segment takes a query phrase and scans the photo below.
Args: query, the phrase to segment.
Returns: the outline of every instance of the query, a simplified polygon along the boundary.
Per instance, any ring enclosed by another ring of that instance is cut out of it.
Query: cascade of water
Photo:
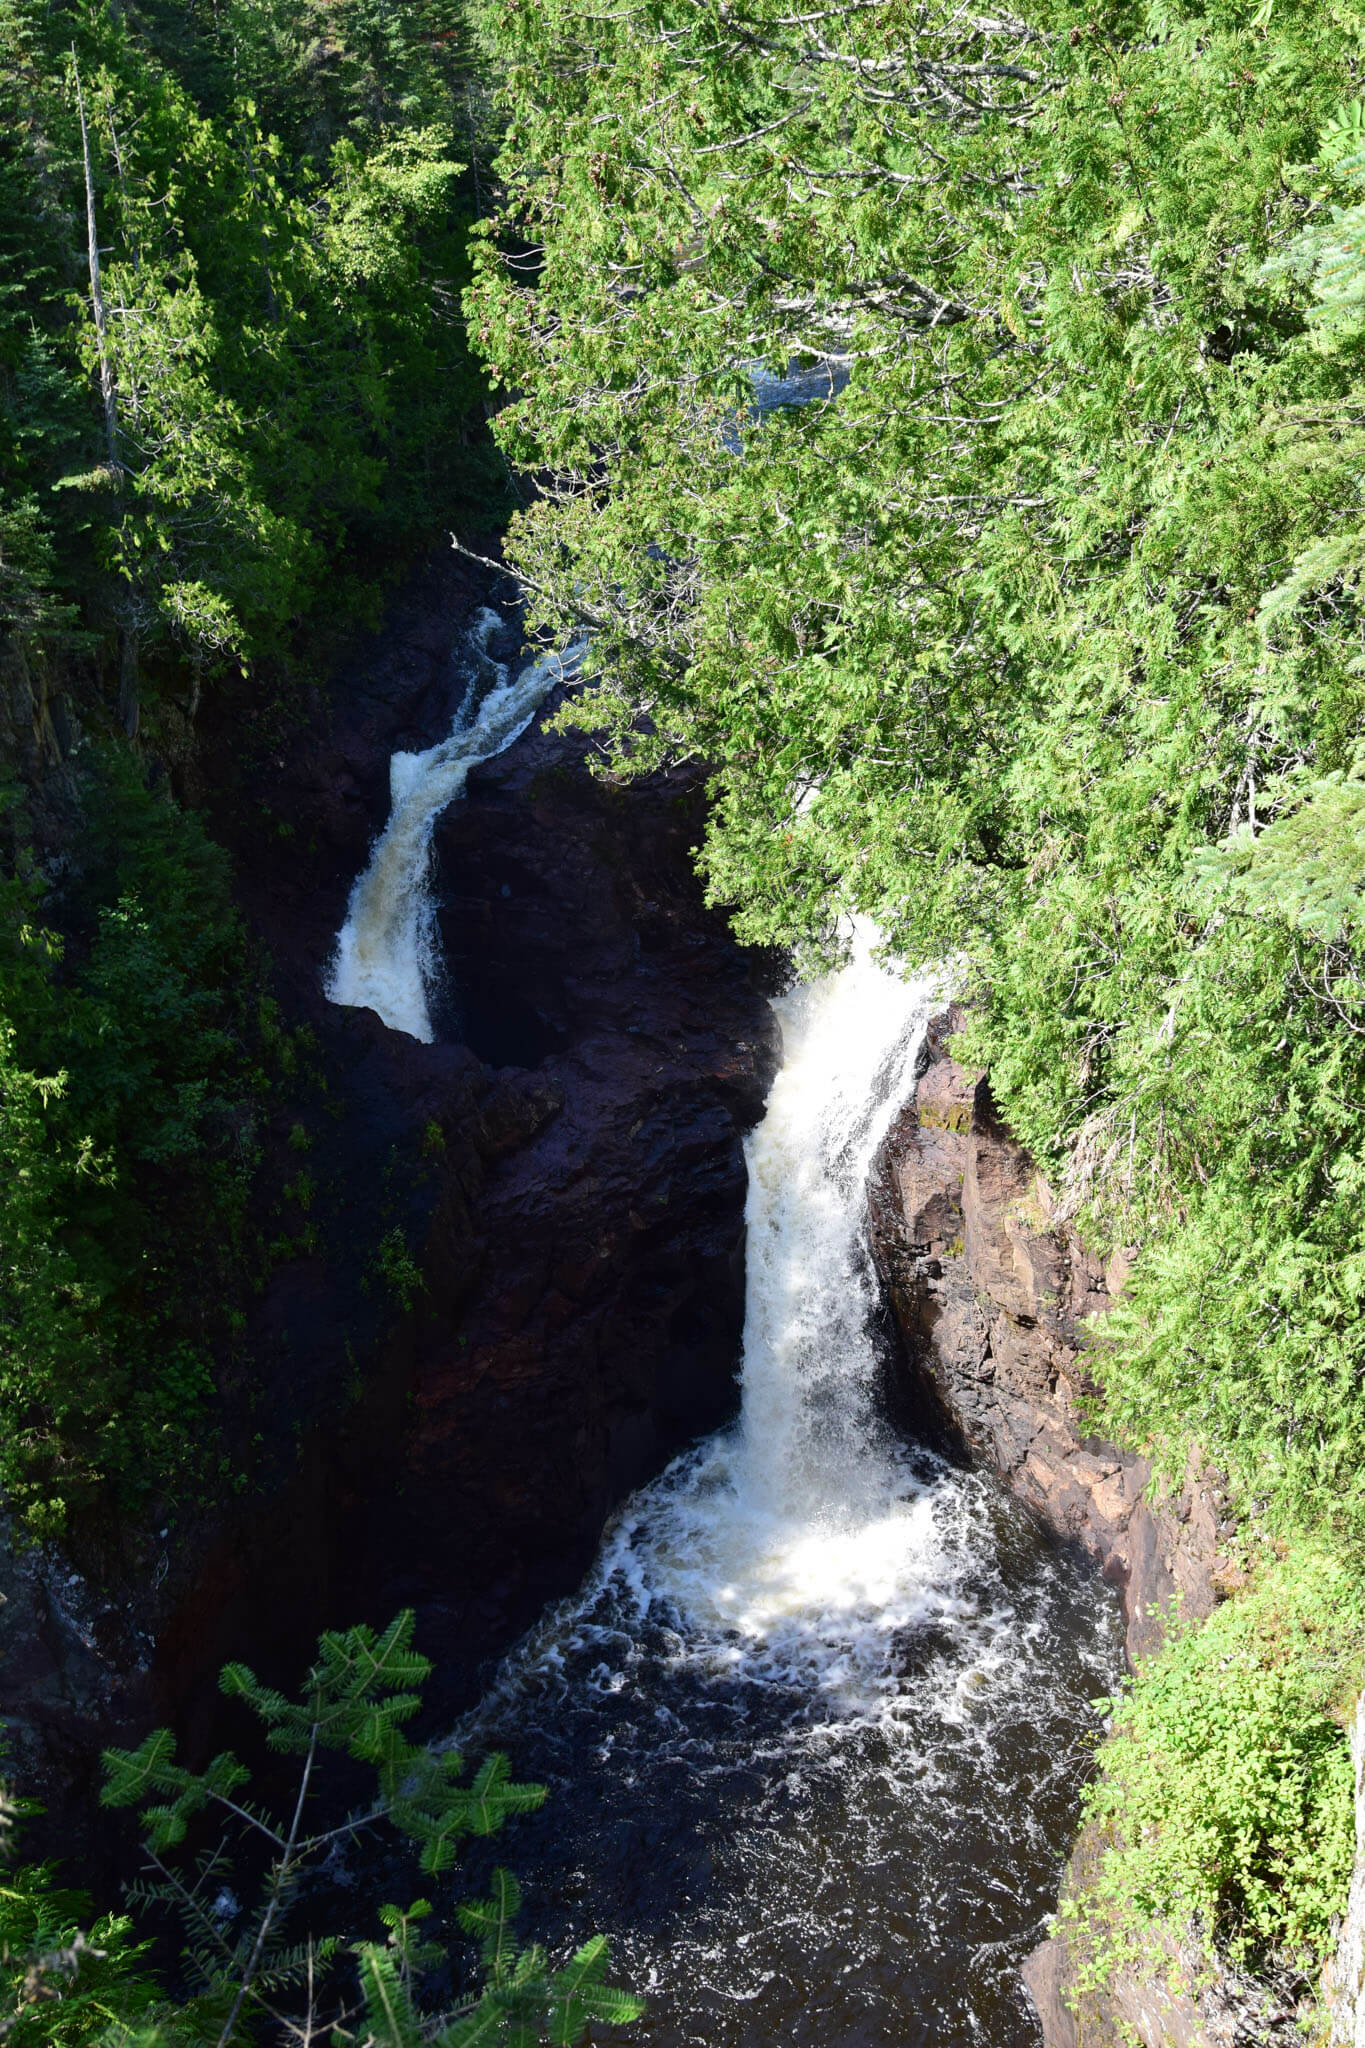
[[[369,863],[354,885],[324,985],[327,996],[339,1005],[371,1008],[391,1027],[427,1043],[434,1037],[428,1003],[437,973],[435,907],[429,891],[430,849],[434,823],[442,810],[463,794],[471,768],[501,753],[523,733],[553,686],[576,671],[583,649],[578,642],[563,654],[540,655],[513,674],[488,654],[489,639],[505,622],[486,607],[478,614],[469,638],[468,682],[447,738],[421,753],[395,752],[390,763],[391,810],[387,824],[372,848]]]
[[[447,737],[422,753],[394,752],[390,764],[391,815],[354,887],[324,980],[324,993],[338,1005],[372,1008],[388,1026],[428,1043],[434,1038],[429,1003],[437,976],[436,909],[429,892],[430,847],[435,820],[446,806],[462,796],[471,768],[503,752],[521,735],[554,684],[578,671],[586,643],[576,639],[565,652],[540,656],[513,674],[489,655],[489,641],[505,622],[486,606],[478,613],[468,636],[469,681]],[[756,366],[753,375],[755,417],[780,407],[832,399],[847,381],[847,366],[833,359],[793,368],[784,379]]]
[[[842,972],[780,1001],[786,1060],[749,1148],[748,1283],[740,1417],[625,1503],[579,1593],[549,1613],[510,1657],[456,1737],[463,1749],[508,1748],[520,1774],[548,1779],[555,1797],[506,1852],[545,1903],[531,1932],[561,1941],[566,1900],[579,1936],[592,1924],[612,1935],[617,1975],[655,1998],[642,2038],[657,2048],[969,2047],[1034,2048],[1038,2031],[1019,1990],[1017,1967],[1052,1902],[1060,1851],[1073,1821],[1091,1698],[1113,1686],[1119,1653],[1115,1610],[1106,1589],[1051,1550],[997,1485],[904,1444],[878,1414],[881,1371],[863,1223],[868,1166],[913,1080],[917,1045],[936,990],[878,967],[867,928]]]
[[[881,1362],[870,1325],[874,1291],[862,1240],[866,1176],[888,1124],[912,1082],[916,1049],[937,994],[932,980],[910,983],[875,964],[872,929],[863,927],[844,971],[778,1001],[785,1056],[762,1123],[748,1141],[747,1286],[740,1421],[642,1496],[629,1536],[644,1596],[673,1603],[702,1637],[737,1629],[750,1650],[803,1652],[848,1682],[855,1636],[878,1668],[886,1632],[906,1623],[923,1590],[921,1563],[938,1562],[925,1490],[876,1411]],[[620,1551],[610,1543],[601,1563],[612,1569]]]

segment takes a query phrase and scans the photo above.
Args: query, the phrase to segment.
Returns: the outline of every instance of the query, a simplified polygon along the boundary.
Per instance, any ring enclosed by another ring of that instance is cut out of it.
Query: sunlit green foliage
[[[36,629],[76,598],[89,625],[131,639],[144,674],[169,686],[302,649],[297,629],[324,592],[329,621],[363,613],[395,547],[422,545],[471,499],[492,501],[492,472],[467,431],[476,398],[457,307],[473,196],[467,174],[482,122],[452,0],[286,6],[279,0],[228,0],[208,12],[156,5],[41,8],[9,0],[0,5],[0,257],[0,624]],[[107,340],[97,332],[87,247],[81,108],[86,114]],[[102,357],[110,388],[108,415],[100,396]]]
[[[60,1888],[49,1866],[0,1867],[0,2025],[7,2048],[79,2048],[110,2041],[114,2014],[131,2029],[163,2016],[167,2003],[145,1961],[150,1943],[138,1941],[126,1915],[94,1916],[88,1896]]]
[[[1124,1307],[1105,1332],[1106,1423],[1182,1456],[1192,1436],[1281,1518],[1335,1517],[1365,1535],[1364,1009],[1354,941],[1365,663],[1358,607],[1365,340],[1327,305],[1350,301],[1361,53],[1354,21],[1316,4],[1137,0],[1095,11],[1052,0],[1018,17],[879,3],[821,15],[818,31],[769,0],[705,9],[658,3],[593,15],[562,1],[479,11],[509,106],[501,241],[490,235],[468,303],[477,336],[510,394],[497,429],[510,455],[552,479],[510,538],[546,620],[592,619],[598,684],[572,711],[636,764],[687,751],[714,765],[705,873],[745,935],[823,953],[844,910],[870,912],[902,955],[959,959],[978,999],[971,1040],[1014,1124],[1095,1243],[1141,1246]],[[755,371],[827,362],[849,378],[813,402],[755,412]]]
[[[1101,1750],[1099,1775],[1085,1794],[1086,1819],[1098,1835],[1098,1871],[1086,1897],[1064,1904],[1063,1919],[1087,1960],[1085,1981],[1101,1980],[1119,1956],[1140,1956],[1152,1919],[1181,1931],[1192,1918],[1239,1964],[1274,1959],[1312,1971],[1328,1951],[1354,1862],[1354,1775],[1342,1721],[1360,1684],[1365,1607],[1357,1576],[1339,1562],[1312,1552],[1266,1569],[1249,1595],[1220,1607],[1201,1628],[1176,1632],[1113,1704],[1115,1737]]]

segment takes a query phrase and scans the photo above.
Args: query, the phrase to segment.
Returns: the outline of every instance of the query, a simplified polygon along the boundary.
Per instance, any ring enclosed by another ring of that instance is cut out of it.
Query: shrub
[[[89,1896],[60,1886],[50,1863],[6,1868],[0,1863],[0,2039],[7,2048],[81,2048],[106,2041],[115,2016],[129,2027],[158,2018],[166,2002],[145,1961],[150,1944],[136,1938],[131,1921],[122,1915],[95,1916]],[[0,1857],[6,1851],[12,1834],[7,1822],[21,1815],[0,1786]]]
[[[136,1750],[106,1752],[105,1804],[139,1809],[147,1874],[132,1900],[169,1911],[184,1933],[181,2000],[169,2002],[146,1965],[148,1945],[127,1919],[106,1915],[86,1934],[90,1900],[58,1889],[48,1866],[0,1874],[0,2043],[22,2048],[240,2048],[263,2039],[385,2048],[577,2048],[588,2032],[629,2023],[644,2010],[639,2000],[606,1982],[607,1942],[595,1935],[557,1970],[539,1945],[522,1946],[514,1927],[521,1894],[510,1872],[494,1870],[489,1896],[457,1904],[454,1919],[479,1944],[482,1968],[452,2009],[426,2010],[420,1991],[446,1952],[423,1936],[431,1902],[379,1908],[385,1939],[347,1944],[340,1935],[294,1924],[316,1906],[316,1882],[336,1846],[382,1829],[415,1855],[424,1876],[440,1879],[454,1867],[465,1836],[488,1836],[544,1800],[544,1787],[512,1783],[506,1757],[488,1756],[466,1784],[460,1755],[408,1743],[402,1727],[419,1713],[430,1663],[412,1649],[413,1616],[405,1612],[380,1633],[363,1626],[324,1635],[298,1701],[263,1685],[242,1664],[224,1667],[221,1688],[255,1715],[268,1750],[295,1760],[295,1786],[280,1813],[252,1798],[249,1770],[227,1751],[197,1774],[179,1763],[171,1731],[155,1729]],[[344,1776],[369,1780],[369,1795],[351,1813],[319,1813],[319,1783],[341,1759]],[[0,1858],[16,1811],[0,1786]]]
[[[244,935],[230,898],[226,862],[194,817],[146,787],[134,763],[111,750],[89,777],[85,827],[74,851],[78,881],[55,903],[23,864],[0,885],[0,1481],[31,1532],[57,1534],[73,1509],[101,1501],[125,1513],[173,1492],[214,1449],[212,1348],[242,1256],[247,1197],[256,1160],[256,1104],[265,1082],[249,999],[253,978]]]
[[[1237,1966],[1276,1962],[1311,1971],[1326,1954],[1349,1884],[1354,1858],[1353,1772],[1341,1715],[1360,1679],[1365,1602],[1356,1573],[1339,1557],[1308,1550],[1267,1566],[1249,1593],[1218,1608],[1202,1627],[1177,1628],[1110,1705],[1113,1733],[1099,1753],[1099,1775],[1085,1794],[1085,1816],[1103,1845],[1090,1889],[1062,1906],[1090,1957],[1089,1981],[1101,1982],[1156,1922],[1181,1933],[1191,1921]]]

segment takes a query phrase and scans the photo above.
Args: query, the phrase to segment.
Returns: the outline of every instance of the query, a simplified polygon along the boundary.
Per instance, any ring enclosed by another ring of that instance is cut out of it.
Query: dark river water
[[[749,1150],[748,1291],[741,1416],[625,1505],[580,1593],[551,1612],[506,1661],[486,1698],[454,1735],[467,1753],[506,1748],[518,1776],[547,1782],[552,1800],[495,1844],[526,1890],[525,1929],[561,1956],[592,1930],[612,1937],[613,1979],[647,1996],[650,2010],[626,2038],[660,2048],[893,2048],[1037,2048],[1041,2035],[1017,1976],[1053,1905],[1096,1721],[1090,1702],[1114,1688],[1122,1637],[1113,1593],[1049,1543],[991,1478],[954,1469],[897,1439],[879,1415],[873,1291],[863,1236],[866,1171],[913,1079],[915,1048],[938,991],[880,970],[862,933],[846,970],[781,1002],[786,1059]]]

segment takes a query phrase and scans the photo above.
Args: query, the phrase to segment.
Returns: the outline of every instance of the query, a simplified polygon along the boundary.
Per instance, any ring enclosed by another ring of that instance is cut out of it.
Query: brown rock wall
[[[873,1250],[901,1338],[912,1395],[937,1413],[968,1451],[997,1469],[1048,1525],[1095,1556],[1124,1597],[1130,1659],[1158,1646],[1164,1617],[1178,1596],[1185,1612],[1202,1618],[1216,1601],[1222,1542],[1230,1530],[1221,1496],[1209,1477],[1192,1468],[1180,1490],[1154,1505],[1147,1497],[1152,1468],[1145,1458],[1088,1434],[1083,1405],[1093,1391],[1081,1321],[1104,1310],[1123,1274],[1122,1260],[1104,1269],[1067,1222],[1059,1221],[1048,1183],[996,1113],[986,1076],[958,1066],[949,1047],[961,1015],[951,1011],[929,1028],[924,1074],[875,1163],[870,1199]]]
[[[1203,1618],[1219,1596],[1223,1543],[1232,1530],[1216,1481],[1192,1460],[1181,1489],[1149,1500],[1150,1461],[1088,1433],[1084,1404],[1094,1393],[1083,1323],[1109,1306],[1129,1270],[1125,1253],[1102,1266],[1058,1212],[1046,1180],[998,1116],[986,1076],[953,1060],[950,1039],[963,1020],[955,1008],[930,1025],[917,1092],[889,1134],[875,1165],[870,1193],[871,1246],[900,1334],[909,1399],[936,1417],[968,1453],[993,1465],[1050,1529],[1093,1556],[1124,1599],[1129,1661],[1159,1648],[1167,1616],[1178,1599],[1186,1614]],[[1040,1945],[1022,1973],[1042,2024],[1045,2048],[1247,2048],[1278,2040],[1294,2020],[1263,1987],[1243,1986],[1221,1973],[1205,1983],[1194,1958],[1154,1952],[1149,1970],[1124,1972],[1104,1994],[1086,1993],[1075,2015],[1066,2003],[1077,1982],[1077,1963],[1061,1935]],[[1099,1846],[1084,1834],[1073,1855],[1067,1889],[1084,1889],[1086,1865]]]

